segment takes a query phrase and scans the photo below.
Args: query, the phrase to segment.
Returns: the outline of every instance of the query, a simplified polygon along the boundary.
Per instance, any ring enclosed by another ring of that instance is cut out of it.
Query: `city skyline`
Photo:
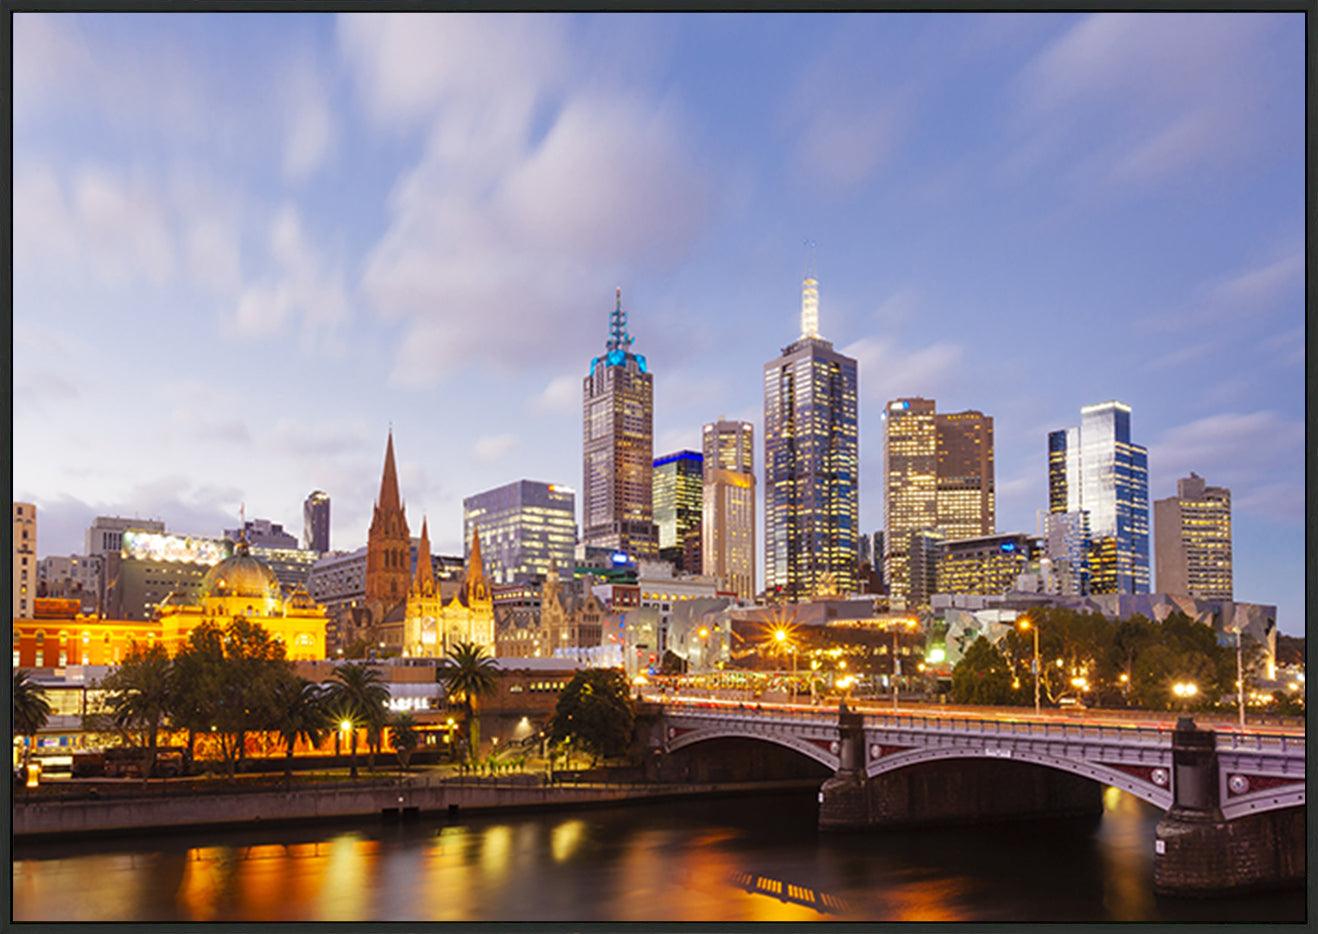
[[[75,553],[96,514],[159,516],[174,531],[214,534],[235,524],[239,502],[292,530],[309,490],[330,494],[334,548],[364,545],[387,424],[398,432],[411,523],[426,515],[437,552],[460,553],[462,498],[527,477],[579,487],[581,362],[597,352],[616,284],[626,291],[631,329],[655,370],[655,453],[699,447],[701,425],[725,415],[762,428],[760,368],[792,335],[808,236],[818,241],[820,303],[829,339],[860,362],[860,533],[882,528],[882,406],[887,399],[924,394],[945,410],[977,409],[995,418],[998,532],[1031,532],[1046,501],[1046,433],[1073,424],[1076,409],[1116,397],[1133,406],[1149,457],[1149,499],[1165,498],[1191,469],[1231,489],[1237,597],[1277,604],[1281,629],[1303,633],[1302,330],[1302,34],[1285,19],[1118,17],[892,17],[851,25],[834,16],[767,20],[555,18],[550,30],[474,17],[459,30],[412,25],[429,42],[487,49],[476,83],[490,86],[491,126],[473,130],[467,77],[420,61],[423,45],[388,21],[289,16],[266,42],[242,19],[185,18],[18,15],[15,19],[15,499],[38,503],[39,555]],[[217,144],[237,119],[216,78],[234,74],[233,58],[251,65],[234,94],[268,82],[279,91],[241,115],[254,121],[251,141]],[[1128,70],[1164,75],[1159,95],[1115,103],[1103,94]],[[569,48],[635,59],[626,81],[566,60]],[[444,131],[476,133],[472,160],[457,160]],[[723,140],[727,125],[751,138],[744,152]],[[162,52],[150,61],[129,63],[140,41]],[[937,69],[920,61],[935,42],[947,49]],[[744,116],[733,98],[761,78]],[[137,152],[143,123],[159,151]],[[1259,94],[1274,99],[1266,116],[1249,106]],[[546,255],[544,268],[530,267],[518,252]],[[746,46],[723,55],[734,28]],[[754,158],[755,142],[783,155]],[[524,76],[498,72],[518,60]]]

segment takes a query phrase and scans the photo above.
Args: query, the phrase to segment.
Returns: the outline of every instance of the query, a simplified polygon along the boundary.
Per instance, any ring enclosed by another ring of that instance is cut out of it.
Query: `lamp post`
[[[1039,633],[1037,628],[1028,617],[1021,617],[1017,622],[1018,631],[1033,631],[1033,663],[1034,685],[1034,705],[1036,714],[1041,712],[1040,685]]]
[[[1242,630],[1238,627],[1235,632],[1236,640],[1237,684],[1238,718],[1238,724],[1243,732],[1245,725],[1245,704],[1243,667]]]

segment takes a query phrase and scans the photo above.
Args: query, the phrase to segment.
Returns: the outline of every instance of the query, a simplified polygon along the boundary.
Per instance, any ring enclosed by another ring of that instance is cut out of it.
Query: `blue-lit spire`
[[[615,297],[615,307],[610,316],[610,337],[606,347],[610,351],[628,351],[634,340],[627,330],[627,314],[621,305],[621,288],[617,287]]]

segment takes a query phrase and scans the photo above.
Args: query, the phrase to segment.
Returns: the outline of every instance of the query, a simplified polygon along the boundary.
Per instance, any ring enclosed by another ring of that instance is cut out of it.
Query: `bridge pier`
[[[1300,807],[1224,819],[1221,808],[1215,731],[1199,729],[1191,717],[1181,717],[1173,733],[1173,804],[1156,826],[1154,850],[1154,886],[1159,895],[1204,896],[1302,883],[1305,878],[1305,811]]]
[[[863,829],[870,824],[869,790],[865,768],[864,743],[864,722],[861,714],[848,710],[844,702],[839,707],[839,766],[835,775],[824,782],[819,792],[819,828],[827,830],[850,830]]]

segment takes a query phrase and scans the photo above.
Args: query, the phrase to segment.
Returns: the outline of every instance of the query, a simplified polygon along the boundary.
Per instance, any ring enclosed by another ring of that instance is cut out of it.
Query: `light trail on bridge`
[[[848,704],[848,709],[866,716],[881,717],[901,716],[956,720],[988,720],[1011,723],[1073,724],[1079,726],[1172,730],[1180,714],[1173,712],[1162,714],[1151,711],[1136,711],[1126,715],[1106,716],[1087,711],[1083,714],[1062,710],[1038,713],[1012,708],[929,705],[902,705],[896,708],[887,704],[856,701]],[[735,700],[695,694],[664,694],[644,693],[642,700],[663,705],[681,705],[716,709],[772,712],[826,718],[836,717],[837,707],[755,700]],[[1222,734],[1232,734],[1304,737],[1305,728],[1276,725],[1248,725],[1243,731],[1232,721],[1215,722],[1200,715],[1195,716],[1198,723]]]

